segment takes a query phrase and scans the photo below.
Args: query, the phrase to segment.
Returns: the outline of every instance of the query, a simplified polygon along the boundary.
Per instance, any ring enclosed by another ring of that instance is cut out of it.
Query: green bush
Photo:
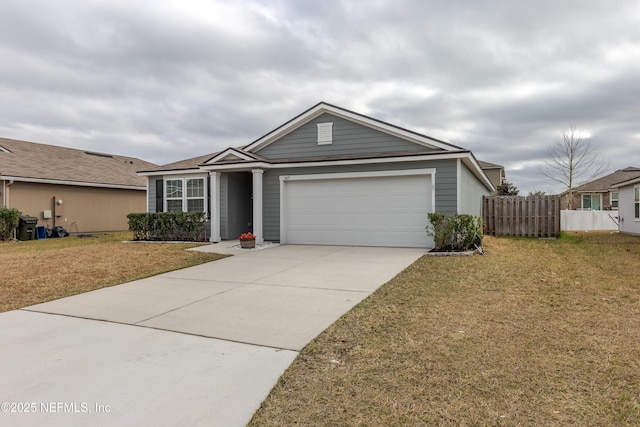
[[[12,238],[14,230],[16,229],[19,224],[20,216],[22,215],[21,211],[14,208],[0,208],[0,240],[8,240]]]
[[[159,240],[166,241],[170,240],[193,241],[203,241],[205,237],[205,231],[207,218],[207,214],[202,212],[163,212],[161,213],[131,213],[127,215],[129,225],[129,229],[133,234],[134,240]]]
[[[482,231],[482,222],[481,218],[466,214],[456,214],[452,216],[447,216],[442,213],[428,213],[429,224],[426,228],[428,235],[433,238],[435,246],[434,250],[439,251],[465,251],[470,250],[473,246],[476,235],[481,235]]]

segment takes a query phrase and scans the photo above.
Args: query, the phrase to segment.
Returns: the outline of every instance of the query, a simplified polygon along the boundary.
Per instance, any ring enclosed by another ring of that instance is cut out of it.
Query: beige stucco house
[[[627,167],[581,185],[574,188],[573,193],[573,198],[572,209],[583,210],[618,210],[619,190],[614,184],[640,177],[640,168],[634,167]],[[569,201],[568,190],[560,194],[561,198],[561,209],[568,209]]]
[[[156,166],[151,163],[135,158],[10,139],[0,138],[0,207],[16,208],[26,215],[38,218],[38,224],[48,227],[61,226],[71,233],[124,231],[128,229],[126,214],[133,212],[144,212],[146,208],[146,179],[137,175],[136,170]]]

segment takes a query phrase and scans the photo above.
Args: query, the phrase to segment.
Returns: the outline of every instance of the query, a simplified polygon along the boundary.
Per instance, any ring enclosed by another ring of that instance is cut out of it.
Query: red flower
[[[238,240],[255,240],[256,238],[256,237],[253,233],[249,232],[245,233],[244,233],[239,236]]]

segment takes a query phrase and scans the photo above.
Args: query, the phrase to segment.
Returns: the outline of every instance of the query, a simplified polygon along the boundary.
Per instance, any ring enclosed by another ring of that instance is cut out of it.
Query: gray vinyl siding
[[[326,113],[305,124],[255,153],[268,159],[279,159],[324,156],[335,156],[353,154],[363,154],[423,150],[428,148],[417,144],[339,117]],[[333,122],[333,143],[328,145],[317,145],[317,123]]]
[[[222,239],[228,239],[227,233],[228,209],[228,178],[227,174],[220,174],[220,235]]]
[[[461,161],[461,190],[462,194],[460,196],[461,205],[458,213],[464,214],[468,214],[476,216],[482,216],[482,195],[490,195],[490,191],[481,183],[465,165]]]
[[[431,168],[436,168],[435,191],[435,211],[456,213],[457,201],[456,193],[457,185],[456,160],[439,160],[437,161],[423,161],[388,164],[380,164],[337,166],[300,168],[274,169],[265,171],[263,179],[263,233],[266,241],[280,241],[280,182],[279,177],[285,175],[297,175],[354,172],[378,171]]]
[[[153,176],[148,178],[148,185],[147,189],[148,193],[147,204],[148,202],[147,211],[150,213],[156,213],[156,180],[163,180],[163,176]]]

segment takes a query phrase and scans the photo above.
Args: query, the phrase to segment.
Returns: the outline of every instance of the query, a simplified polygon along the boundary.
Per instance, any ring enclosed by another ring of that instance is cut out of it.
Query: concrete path
[[[305,345],[350,309],[421,256],[425,250],[405,249],[285,245],[257,251],[238,251],[225,244],[205,246],[200,250],[232,253],[237,255],[210,263],[104,289],[0,314],[0,425],[189,425],[244,426],[281,375]]]

